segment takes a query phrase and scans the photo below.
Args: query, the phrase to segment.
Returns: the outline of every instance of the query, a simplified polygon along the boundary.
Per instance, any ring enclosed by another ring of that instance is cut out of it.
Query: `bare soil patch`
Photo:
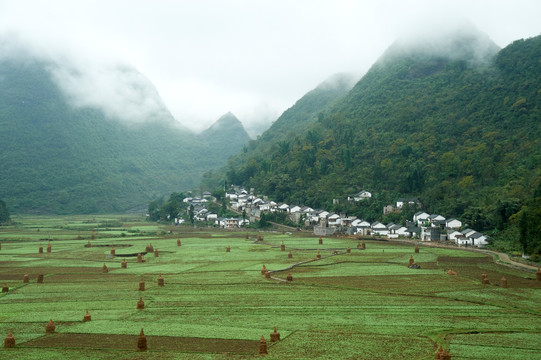
[[[214,353],[249,354],[257,354],[259,341],[230,339],[176,337],[156,336],[152,336],[146,335],[149,350]],[[65,333],[55,333],[31,340],[25,343],[18,345],[22,347],[67,348],[109,349],[122,350],[132,350],[136,349],[138,335],[91,334]]]

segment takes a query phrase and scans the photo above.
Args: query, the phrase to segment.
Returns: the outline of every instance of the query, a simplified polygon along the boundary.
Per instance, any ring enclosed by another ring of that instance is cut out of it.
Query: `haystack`
[[[2,288],[2,293],[6,293],[9,292],[9,286],[6,284],[4,284]]]
[[[271,277],[271,273],[268,271],[266,271],[265,274],[265,278],[270,278]]]
[[[289,282],[293,281],[293,277],[292,277],[291,273],[288,273],[287,277],[286,278],[287,281]]]
[[[260,339],[259,348],[259,354],[268,354],[267,348],[267,344],[266,339],[265,341],[263,334]]]
[[[113,245],[110,250],[110,255],[114,255],[112,256],[116,255],[116,251]]]
[[[27,274],[26,273],[23,277],[23,283],[28,283],[29,281],[29,275]]]
[[[138,290],[141,291],[145,291],[145,282],[142,278],[139,283],[139,287]]]
[[[506,278],[504,277],[502,277],[500,281],[500,285],[502,288],[506,288],[508,287],[508,283]]]
[[[50,243],[50,241],[47,246],[47,251],[46,249],[47,253],[51,253],[52,251],[52,247]]]
[[[319,239],[318,244],[320,245],[324,244],[323,243],[322,237],[319,237]]]
[[[123,269],[127,269],[127,263],[126,259],[122,259],[124,260],[121,262],[121,268]]]
[[[264,264],[262,265],[261,274],[264,275],[267,270],[266,269],[265,265]]]
[[[440,346],[435,356],[434,360],[451,360],[450,354]]]
[[[457,272],[456,272],[451,269],[449,269],[447,273],[449,275],[456,276],[458,275]]]
[[[292,258],[293,256],[291,251],[289,251],[288,256],[288,258]]]
[[[143,302],[142,297],[140,297],[139,301],[137,303],[136,309],[144,309],[144,300]]]
[[[157,248],[155,249],[154,250],[154,257],[159,257],[159,253]]]
[[[285,245],[283,241],[282,242],[280,247],[281,251],[285,251]]]
[[[351,253],[351,249],[349,246],[346,251],[346,253]]]
[[[231,249],[229,245],[228,247],[227,245],[226,252],[230,252]]]
[[[104,263],[102,268],[102,272],[104,273],[108,273],[109,270],[108,269],[105,263]]]
[[[413,258],[411,254],[410,257],[408,267],[409,267],[415,263]]]
[[[274,327],[274,331],[271,333],[270,334],[270,340],[271,342],[275,342],[280,341],[280,333],[278,332],[276,327]]]
[[[142,328],[140,333],[138,337],[137,343],[137,347],[138,351],[146,351],[147,349],[147,340]]]
[[[335,255],[339,254],[338,253],[337,249],[334,249],[333,254]]]
[[[143,261],[143,257],[141,253],[138,253],[137,256],[137,262],[142,263]]]
[[[360,242],[358,242],[357,247],[358,249],[362,249],[362,246]]]
[[[158,284],[158,286],[159,286],[163,287],[164,285],[164,279],[161,274],[160,274],[157,280]]]
[[[13,336],[11,330],[4,340],[4,348],[11,348],[15,346],[15,339]]]
[[[181,240],[179,239],[177,239],[177,243],[176,241],[177,246],[181,246]]]
[[[38,251],[39,254],[43,254],[43,246],[40,245]]]
[[[419,253],[419,247],[417,244],[415,247],[415,251],[414,249],[415,253]]]
[[[482,277],[481,281],[482,279],[482,284],[490,284],[490,282],[486,273],[484,273],[480,276]]]
[[[38,275],[37,282],[38,283],[43,283],[44,279],[44,275],[45,274],[41,273]]]
[[[83,317],[83,321],[82,319],[83,322],[91,321],[91,315],[89,313],[88,309],[86,309],[86,313]]]
[[[89,248],[93,246],[91,245],[90,241],[88,241],[86,245],[85,243],[85,247]]]
[[[319,250],[316,256],[317,259],[321,259],[321,255]]]
[[[48,333],[54,333],[55,331],[56,326],[55,325],[51,318],[45,328],[45,332]]]

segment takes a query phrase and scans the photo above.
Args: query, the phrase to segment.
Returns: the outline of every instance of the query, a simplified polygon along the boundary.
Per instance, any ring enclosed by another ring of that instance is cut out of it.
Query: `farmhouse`
[[[348,201],[356,201],[356,202],[371,198],[372,196],[373,195],[369,192],[365,190],[363,190],[357,193],[358,194],[350,195],[348,197]]]

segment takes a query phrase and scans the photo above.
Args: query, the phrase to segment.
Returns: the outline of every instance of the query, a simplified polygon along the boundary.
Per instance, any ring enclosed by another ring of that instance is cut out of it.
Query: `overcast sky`
[[[541,0],[482,1],[478,0],[396,0],[392,1],[298,0],[151,0],[38,0],[0,0],[0,34],[17,37],[42,51],[82,61],[108,64],[121,62],[133,65],[151,81],[176,119],[188,127],[197,131],[207,127],[228,111],[233,112],[253,134],[260,123],[269,124],[307,92],[331,75],[340,72],[351,72],[361,76],[393,41],[403,34],[414,31],[436,31],[440,24],[466,19],[470,21],[502,48],[517,39],[535,36],[541,33]]]

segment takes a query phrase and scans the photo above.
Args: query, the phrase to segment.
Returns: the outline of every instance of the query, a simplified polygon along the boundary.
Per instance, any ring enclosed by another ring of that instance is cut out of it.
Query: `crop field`
[[[318,244],[318,237],[303,233],[232,231],[168,226],[145,222],[142,217],[113,215],[56,217],[14,216],[15,225],[0,227],[0,283],[7,292],[0,293],[0,336],[6,337],[11,331],[16,341],[14,348],[0,348],[0,359],[247,359],[259,357],[276,359],[433,359],[440,346],[449,352],[452,359],[541,359],[541,281],[536,281],[535,273],[503,266],[485,254],[455,249],[421,246],[418,254],[410,243],[365,239],[366,249],[357,249],[358,240],[342,237],[323,238],[323,244]],[[142,328],[146,337],[148,350],[138,352],[137,343]],[[268,355],[258,355],[261,335],[266,339]],[[49,319],[56,325],[54,333],[45,333]],[[269,342],[275,326],[281,341]],[[407,268],[411,256],[420,269]],[[481,284],[482,273],[487,274],[490,284]],[[270,273],[270,278],[261,274],[263,264]],[[92,321],[82,321],[87,309]],[[144,301],[144,309],[136,309],[140,300]],[[164,280],[164,286],[157,285],[160,275]],[[502,287],[501,278],[507,279],[507,287]],[[452,268],[458,276],[446,274]],[[139,252],[145,261],[137,261]],[[41,273],[44,282],[37,283]],[[146,249],[151,244],[156,252]],[[126,269],[120,265],[125,258]]]

